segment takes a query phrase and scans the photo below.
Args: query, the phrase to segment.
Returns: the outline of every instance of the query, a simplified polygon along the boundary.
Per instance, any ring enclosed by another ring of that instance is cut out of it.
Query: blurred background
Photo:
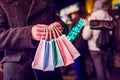
[[[60,18],[68,25],[71,24],[70,17],[69,19],[69,14],[73,13],[81,9],[79,7],[78,5],[82,6],[85,11],[86,11],[88,16],[94,11],[94,2],[97,0],[53,0],[55,5],[55,9],[57,10],[57,15],[61,17]],[[62,71],[63,69],[63,74],[64,80],[75,80],[76,76],[75,71],[74,73],[73,65],[71,65],[67,68],[69,69],[63,68]],[[112,1],[110,0],[109,0],[111,3],[109,4],[111,4],[111,8],[114,9],[118,7],[116,6],[120,6],[120,0],[112,0],[113,1],[111,2]],[[2,64],[0,64],[0,80],[3,80],[3,73]],[[3,55],[1,52],[0,55],[1,59]]]
[[[69,25],[70,23],[69,15],[81,9],[78,7],[82,7],[86,12],[88,16],[94,11],[94,2],[97,0],[53,0],[55,5],[55,9],[56,9],[58,14],[65,23]],[[116,5],[119,6],[120,6],[120,0],[107,0],[105,1],[109,1],[111,5],[111,8],[114,9]]]

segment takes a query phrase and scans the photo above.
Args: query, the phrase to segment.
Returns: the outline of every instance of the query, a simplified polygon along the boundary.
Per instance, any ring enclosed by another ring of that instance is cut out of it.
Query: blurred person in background
[[[113,13],[114,19],[112,21],[106,20],[92,20],[90,21],[90,25],[94,27],[94,29],[97,29],[106,28],[110,30],[111,29],[113,29],[113,42],[110,44],[112,44],[110,52],[110,55],[108,59],[108,68],[110,72],[111,76],[111,79],[114,80],[120,80],[120,75],[119,77],[120,71],[120,5],[116,4],[118,5],[115,5],[116,9],[115,7],[113,11],[114,15]]]
[[[0,49],[3,49],[4,51],[4,56],[1,62],[2,62],[4,71],[4,80],[63,80],[62,77],[61,70],[58,68],[57,68],[53,71],[44,72],[40,70],[33,70],[31,66],[38,44],[42,36],[45,38],[45,35],[41,35],[44,33],[45,27],[46,29],[49,25],[53,25],[58,27],[59,31],[63,32],[63,31],[65,32],[67,28],[61,20],[56,15],[52,0],[0,0]]]
[[[83,30],[83,31],[82,35],[85,40],[88,40],[88,45],[90,52],[90,54],[92,58],[95,69],[96,75],[96,79],[94,80],[111,80],[111,77],[107,68],[107,60],[109,53],[109,51],[107,50],[104,51],[97,47],[96,45],[96,41],[100,33],[100,30],[92,30],[90,27],[90,25],[86,25]],[[95,11],[91,13],[90,18],[89,16],[88,21],[93,20],[112,20],[112,18],[109,14],[108,11],[110,8],[111,3],[110,5],[109,2],[100,0],[96,0],[95,4],[94,5]]]
[[[74,63],[74,69],[76,73],[77,77],[76,80],[87,80],[87,76],[86,69],[87,66],[86,66],[85,62],[89,60],[87,60],[86,61],[86,56],[90,55],[89,54],[88,45],[87,44],[87,40],[84,40],[82,37],[82,31],[84,27],[83,26],[81,30],[80,31],[80,32],[73,42],[72,41],[73,44],[76,48],[81,54],[81,56],[76,59]],[[84,19],[85,21],[86,19],[87,14],[83,5],[78,5],[79,9],[79,10],[74,12],[69,15],[71,19],[72,22],[70,26],[69,27],[69,33],[71,30],[79,21]],[[91,64],[91,62],[89,61],[90,63],[88,64]]]

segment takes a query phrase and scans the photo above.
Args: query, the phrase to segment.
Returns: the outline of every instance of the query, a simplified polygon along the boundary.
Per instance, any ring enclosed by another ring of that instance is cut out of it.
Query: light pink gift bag
[[[44,62],[43,64],[44,60],[44,56],[45,44],[46,41],[44,40],[40,40],[37,50],[35,54],[34,61],[33,59],[32,66],[33,69],[43,70],[43,66]]]

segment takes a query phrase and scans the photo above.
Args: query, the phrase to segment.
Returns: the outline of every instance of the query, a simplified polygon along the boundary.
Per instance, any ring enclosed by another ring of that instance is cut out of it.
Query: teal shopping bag
[[[64,66],[67,66],[73,63],[74,63],[74,59],[71,54],[67,47],[64,43],[61,37],[62,35],[62,34],[56,26],[53,27],[54,33],[57,33],[55,34],[59,37],[55,38],[55,39],[57,43],[58,47],[60,51],[60,53],[64,62]]]
[[[52,46],[53,54],[53,63],[55,68],[64,66],[63,58],[62,58],[59,48],[57,44],[56,39],[54,39],[50,42],[52,42]]]

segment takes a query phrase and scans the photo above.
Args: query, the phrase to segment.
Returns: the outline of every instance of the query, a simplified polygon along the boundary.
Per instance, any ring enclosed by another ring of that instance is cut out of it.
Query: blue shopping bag
[[[52,52],[52,46],[51,41],[46,41],[44,54],[44,58],[43,71],[53,71],[54,70],[53,59],[53,52],[52,54],[53,50]]]

